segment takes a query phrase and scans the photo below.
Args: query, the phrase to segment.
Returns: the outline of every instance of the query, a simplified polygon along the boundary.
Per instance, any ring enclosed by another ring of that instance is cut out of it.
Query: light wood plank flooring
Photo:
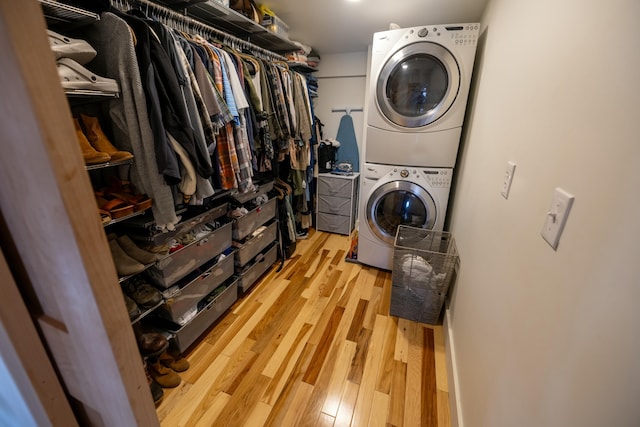
[[[174,389],[165,389],[165,396],[157,411],[162,426],[415,426],[446,427],[450,426],[447,382],[442,328],[428,326],[389,315],[391,273],[343,261],[350,242],[346,236],[311,231],[308,240],[299,241],[296,252],[279,273],[275,265],[259,283],[235,304],[226,314],[186,356],[192,367],[182,374],[182,384]]]

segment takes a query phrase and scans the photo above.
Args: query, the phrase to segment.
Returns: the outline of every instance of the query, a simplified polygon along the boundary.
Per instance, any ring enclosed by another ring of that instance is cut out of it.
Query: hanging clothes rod
[[[350,115],[351,112],[362,112],[364,108],[360,107],[345,107],[343,108],[332,108],[332,112],[344,112],[348,115]]]
[[[239,49],[245,49],[257,56],[266,59],[282,61],[286,62],[286,58],[280,55],[218,29],[180,13],[147,0],[111,0],[112,6],[123,11],[137,7],[148,15],[151,11],[159,21],[173,28],[181,31],[197,33],[207,38],[217,38],[234,48]]]

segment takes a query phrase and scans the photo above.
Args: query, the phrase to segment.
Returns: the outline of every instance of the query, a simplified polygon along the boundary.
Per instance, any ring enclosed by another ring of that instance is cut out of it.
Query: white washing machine
[[[367,129],[364,161],[371,163],[414,166],[454,167],[463,124],[478,39],[480,24],[476,23],[433,25],[380,32],[374,34],[373,40],[368,98]]]
[[[358,261],[364,264],[389,270],[392,268],[393,247],[397,226],[406,225],[439,231],[443,230],[453,172],[451,168],[410,167],[365,163],[361,175],[358,240]]]

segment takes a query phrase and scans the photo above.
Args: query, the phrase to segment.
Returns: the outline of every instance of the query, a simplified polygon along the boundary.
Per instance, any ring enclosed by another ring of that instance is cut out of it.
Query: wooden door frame
[[[75,135],[69,107],[58,79],[54,57],[49,48],[44,19],[38,2],[0,0],[0,83],[2,90],[0,105],[0,213],[5,226],[1,244],[10,269],[42,336],[80,423],[99,426],[153,426],[159,424],[105,235],[97,211],[92,189]]]

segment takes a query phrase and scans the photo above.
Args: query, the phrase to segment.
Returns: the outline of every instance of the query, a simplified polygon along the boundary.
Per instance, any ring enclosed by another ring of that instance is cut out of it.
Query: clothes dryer
[[[431,25],[375,33],[373,39],[368,97],[367,129],[364,162],[412,166],[454,167],[466,108],[480,25],[476,23]]]
[[[358,239],[358,262],[376,267],[391,270],[393,250],[396,231],[399,224],[439,231],[443,230],[453,172],[451,168],[438,168],[410,167],[365,163],[361,175]]]

